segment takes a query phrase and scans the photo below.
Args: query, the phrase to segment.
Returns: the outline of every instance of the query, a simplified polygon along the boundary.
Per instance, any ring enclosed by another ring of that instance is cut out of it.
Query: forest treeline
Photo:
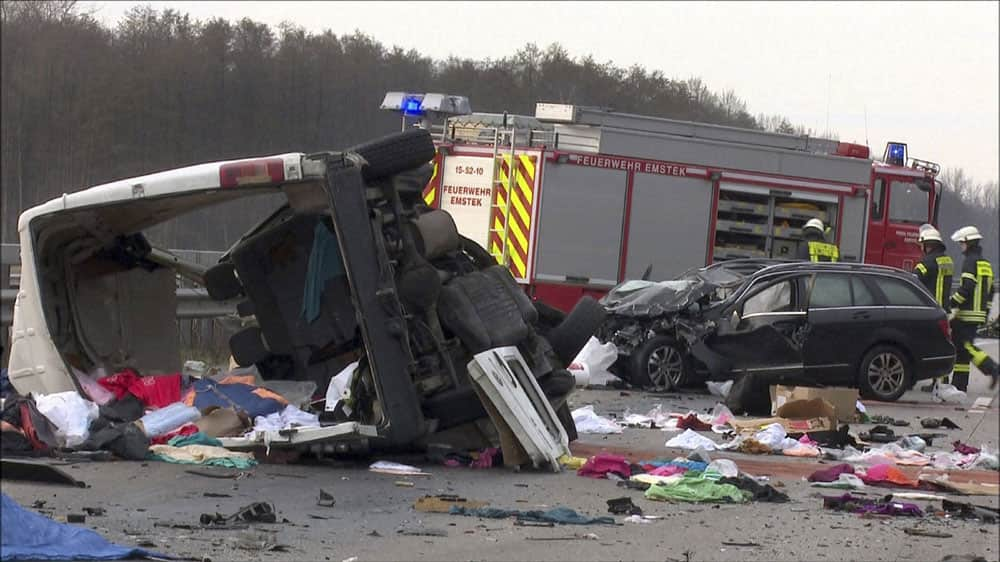
[[[105,26],[67,0],[2,1],[2,161],[0,177],[4,243],[16,241],[16,216],[21,210],[66,192],[109,181],[199,162],[272,153],[337,149],[399,129],[398,116],[377,109],[386,91],[399,90],[444,92],[469,96],[474,110],[532,114],[537,100],[612,107],[619,111],[799,134],[811,132],[778,115],[753,115],[734,91],[713,92],[698,78],[676,79],[638,66],[624,67],[588,56],[574,57],[556,43],[542,49],[532,43],[503,58],[481,60],[458,58],[435,60],[416,51],[387,46],[361,31],[339,37],[331,32],[313,33],[289,24],[274,27],[248,19],[199,21],[175,10],[135,7],[113,27]],[[251,200],[234,203],[224,211],[178,221],[157,232],[157,241],[178,248],[222,249],[263,213],[265,204]]]

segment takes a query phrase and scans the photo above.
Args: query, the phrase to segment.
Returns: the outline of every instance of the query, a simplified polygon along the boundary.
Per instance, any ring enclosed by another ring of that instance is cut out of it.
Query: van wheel
[[[685,352],[684,348],[671,337],[660,335],[648,340],[633,352],[631,363],[631,383],[641,386],[664,387],[668,390],[686,385],[690,382],[692,369],[690,360]]]
[[[588,296],[584,296],[558,326],[549,331],[547,338],[553,350],[566,367],[573,361],[589,340],[597,331],[606,318],[606,311],[596,300]]]
[[[418,167],[431,161],[435,154],[435,148],[429,131],[418,128],[412,128],[403,132],[393,134],[350,148],[347,152],[354,152],[364,157],[368,163],[361,174],[366,181],[371,182],[391,176],[398,173]]]
[[[869,350],[861,362],[859,372],[859,388],[863,397],[889,402],[898,400],[910,386],[912,374],[908,359],[898,348],[887,345],[878,345]]]

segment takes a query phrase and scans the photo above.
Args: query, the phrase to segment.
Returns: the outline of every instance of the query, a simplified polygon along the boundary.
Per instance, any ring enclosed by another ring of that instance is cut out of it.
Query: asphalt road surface
[[[105,508],[105,516],[88,516],[84,525],[123,545],[140,545],[171,555],[200,560],[438,560],[693,560],[941,560],[945,555],[974,554],[993,560],[1000,558],[1000,525],[936,517],[873,519],[823,510],[821,496],[839,492],[809,487],[803,476],[825,465],[816,460],[732,453],[715,455],[733,459],[742,470],[780,482],[793,501],[783,504],[713,505],[653,502],[610,481],[579,477],[574,473],[515,472],[504,468],[481,470],[436,466],[415,456],[391,459],[421,465],[431,476],[410,478],[370,473],[367,461],[318,464],[260,465],[242,479],[217,479],[186,473],[192,467],[156,462],[80,463],[61,467],[89,485],[86,489],[3,480],[3,491],[28,508],[37,500],[56,519],[92,506]],[[589,515],[606,515],[606,500],[627,495],[648,514],[663,518],[646,525],[519,527],[508,521],[415,512],[412,505],[421,495],[453,493],[506,508],[537,509],[564,506]],[[999,400],[985,413],[968,411],[976,396],[991,396],[985,377],[974,372],[968,402],[964,406],[933,404],[928,394],[911,390],[898,404],[867,402],[869,414],[906,419],[920,432],[919,418],[947,416],[962,427],[934,446],[934,451],[956,440],[997,450],[1000,427]],[[586,390],[573,394],[573,406],[592,404],[600,415],[645,412],[658,403],[671,412],[704,411],[715,404],[714,396],[694,393],[654,394],[634,391]],[[627,454],[635,460],[686,454],[663,446],[671,434],[649,429],[627,429],[620,436],[585,435],[571,447],[582,456],[605,450]],[[201,513],[229,513],[254,501],[273,502],[283,523],[255,525],[248,529],[208,530],[197,528]],[[953,471],[950,478],[998,484],[998,472]],[[996,495],[955,498],[997,508],[1000,497]],[[333,495],[336,502],[331,508],[316,505],[320,488]],[[944,538],[908,535],[907,527],[950,535]],[[445,536],[410,536],[399,531],[435,534]],[[984,346],[996,358],[996,341]],[[876,487],[866,492],[876,495],[890,491]],[[412,481],[413,487],[397,486],[396,481]],[[871,427],[857,424],[855,432]],[[923,508],[932,502],[916,501]]]

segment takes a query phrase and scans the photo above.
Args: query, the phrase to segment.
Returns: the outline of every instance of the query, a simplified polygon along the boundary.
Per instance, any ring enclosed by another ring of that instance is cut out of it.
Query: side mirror
[[[734,329],[738,327],[741,321],[741,317],[738,311],[734,310],[731,315],[730,318],[731,327]]]

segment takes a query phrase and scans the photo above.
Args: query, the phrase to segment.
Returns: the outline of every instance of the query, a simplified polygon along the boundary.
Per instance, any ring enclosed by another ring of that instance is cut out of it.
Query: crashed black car
[[[861,264],[734,260],[687,272],[674,281],[627,281],[614,288],[601,302],[609,314],[597,337],[617,345],[620,356],[611,369],[618,377],[640,386],[671,387],[756,374],[776,382],[858,387],[867,397],[896,401],[916,381],[950,373],[955,359],[946,314],[910,274],[894,268]]]

